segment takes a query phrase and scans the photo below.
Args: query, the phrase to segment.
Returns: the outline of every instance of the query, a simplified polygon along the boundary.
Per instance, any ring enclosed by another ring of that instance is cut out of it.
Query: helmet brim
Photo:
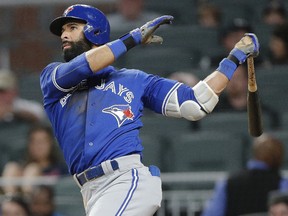
[[[86,21],[82,19],[79,19],[79,17],[74,17],[72,16],[66,17],[60,16],[62,17],[59,17],[53,20],[50,25],[50,31],[54,34],[58,36],[61,36],[62,32],[62,26],[69,22],[73,22],[73,21],[75,22],[86,23]]]

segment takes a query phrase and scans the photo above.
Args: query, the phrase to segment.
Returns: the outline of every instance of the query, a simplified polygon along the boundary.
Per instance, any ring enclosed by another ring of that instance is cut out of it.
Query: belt
[[[101,164],[100,165],[92,167],[87,169],[81,173],[76,175],[76,177],[80,185],[83,186],[85,183],[94,179],[102,176],[105,175],[104,169],[103,168]],[[115,160],[111,161],[110,162],[111,166],[114,171],[120,168],[117,161]]]

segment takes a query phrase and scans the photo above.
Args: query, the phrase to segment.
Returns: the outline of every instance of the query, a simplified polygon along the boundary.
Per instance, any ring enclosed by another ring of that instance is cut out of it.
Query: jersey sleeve
[[[40,84],[42,91],[44,99],[44,105],[53,101],[58,100],[70,92],[83,80],[93,76],[93,74],[85,57],[85,54],[82,54],[74,59],[67,63],[59,63],[61,62],[52,63],[45,67],[41,74],[40,80]]]
[[[173,93],[173,92],[177,90],[181,84],[182,83],[176,82],[178,81],[170,80],[165,78],[161,78],[157,76],[151,75],[149,75],[146,79],[145,83],[147,83],[144,94],[143,98],[144,106],[156,112],[164,115],[166,105],[170,97]]]
[[[148,83],[146,89],[144,96],[144,106],[156,112],[166,116],[171,116],[167,113],[170,109],[172,105],[173,108],[173,103],[177,103],[178,108],[186,101],[193,101],[197,104],[199,104],[195,96],[193,88],[177,81],[164,78],[159,78],[161,77],[150,75],[153,77],[148,77],[146,83]],[[174,98],[176,94],[176,99]]]

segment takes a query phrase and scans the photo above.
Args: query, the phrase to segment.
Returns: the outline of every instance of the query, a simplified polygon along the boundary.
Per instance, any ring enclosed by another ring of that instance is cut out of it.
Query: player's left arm
[[[241,39],[240,41],[236,43],[234,47],[226,58],[225,58],[219,63],[219,67],[213,73],[206,77],[204,81],[210,86],[217,95],[220,95],[221,93],[226,87],[229,81],[232,77],[237,68],[240,64],[244,63],[249,56],[251,56],[255,57],[259,55],[259,50],[260,46],[256,35],[252,33],[246,33]]]
[[[206,115],[206,113],[211,112],[218,101],[218,96],[214,92],[209,86],[208,84],[203,81],[201,81],[192,88],[177,81],[158,77],[153,75],[144,76],[144,81],[141,83],[144,90],[143,97],[144,106],[156,112],[166,116],[179,118],[183,117],[189,120],[194,121],[198,120]]]
[[[220,63],[218,68],[214,72],[198,83],[190,90],[186,88],[180,87],[175,91],[171,95],[166,105],[165,111],[167,116],[183,117],[187,119],[192,121],[196,121],[202,118],[213,111],[219,100],[218,97],[223,91],[226,87],[229,81],[232,77],[238,65],[246,61],[247,57],[251,55],[257,56],[259,52],[259,45],[258,40],[255,34],[248,33],[236,44],[234,48],[230,53],[228,57],[223,59]]]
[[[166,103],[164,102],[163,106],[165,107],[163,110],[163,114],[167,116],[173,117],[184,118],[191,121],[196,121],[202,118],[213,111],[214,108],[217,104],[219,100],[218,96],[208,84],[204,81],[200,81],[192,88],[183,84],[181,85],[169,95],[169,97]]]

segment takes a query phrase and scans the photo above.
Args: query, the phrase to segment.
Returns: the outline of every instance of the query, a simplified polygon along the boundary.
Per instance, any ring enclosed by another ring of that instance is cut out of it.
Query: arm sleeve
[[[81,81],[89,77],[94,75],[90,68],[86,59],[85,54],[78,55],[79,56],[67,63],[52,63],[45,67],[41,74],[40,79],[40,84],[42,92],[44,99],[44,105],[53,101],[58,100],[74,89]]]
[[[212,197],[207,203],[201,215],[202,216],[225,216],[226,211],[226,207],[227,199],[226,192],[227,182],[225,181],[221,181],[216,184],[214,193]]]
[[[78,84],[84,79],[88,78],[89,76],[93,76],[93,72],[91,70],[87,61],[84,53],[67,63],[64,63],[59,65],[53,70],[52,75],[52,80],[54,84],[59,90],[64,91],[70,91],[71,89],[72,88]]]

